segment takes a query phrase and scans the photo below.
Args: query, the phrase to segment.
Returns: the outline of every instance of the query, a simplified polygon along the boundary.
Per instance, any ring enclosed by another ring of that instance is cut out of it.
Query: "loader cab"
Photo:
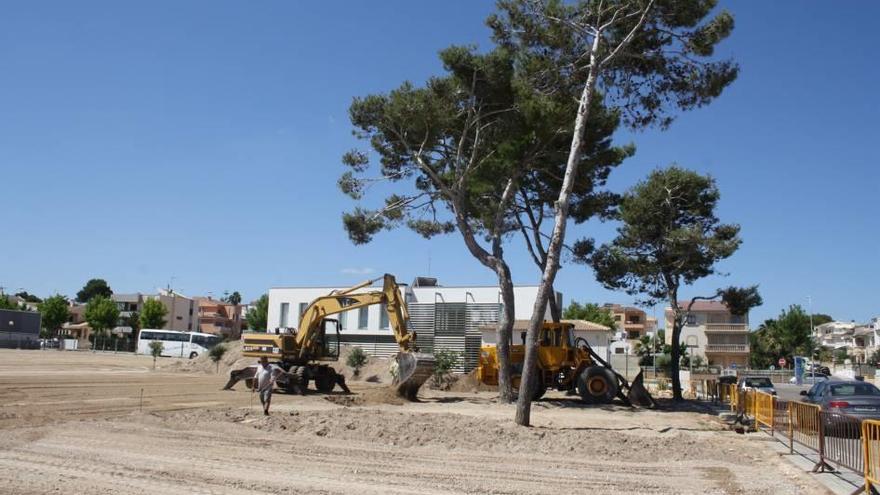
[[[576,351],[574,343],[573,328],[573,324],[569,323],[556,323],[546,322],[542,327],[539,336],[539,344],[538,349],[540,362],[543,369],[554,371],[564,367],[569,367],[575,359]]]

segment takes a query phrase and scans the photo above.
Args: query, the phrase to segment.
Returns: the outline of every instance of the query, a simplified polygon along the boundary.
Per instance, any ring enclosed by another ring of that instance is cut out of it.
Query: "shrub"
[[[165,345],[160,341],[151,341],[149,344],[150,351],[153,358],[153,368],[156,369],[156,360],[161,354]]]
[[[434,352],[435,364],[433,379],[435,385],[442,388],[449,379],[452,373],[452,369],[458,364],[460,357],[460,353],[447,349],[439,349]]]
[[[359,376],[360,369],[368,363],[368,357],[362,348],[356,346],[350,349],[346,362],[346,365],[353,369],[354,376]]]
[[[211,360],[215,363],[216,367],[216,372],[219,373],[219,363],[220,361],[227,351],[227,347],[223,344],[217,344],[212,347],[209,351],[209,356]]]
[[[669,370],[671,363],[671,356],[668,354],[663,354],[656,357],[656,365],[657,369],[664,370]]]

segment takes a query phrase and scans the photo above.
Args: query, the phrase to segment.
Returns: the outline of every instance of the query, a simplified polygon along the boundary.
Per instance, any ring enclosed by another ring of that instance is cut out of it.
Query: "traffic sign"
[[[780,357],[778,361],[779,366],[783,368],[786,366],[786,360],[784,357]]]

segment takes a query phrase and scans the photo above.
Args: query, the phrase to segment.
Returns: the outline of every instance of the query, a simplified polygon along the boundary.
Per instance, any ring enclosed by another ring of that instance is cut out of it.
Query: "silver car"
[[[872,384],[861,381],[851,380],[830,380],[817,383],[807,391],[802,391],[806,401],[819,405],[825,412],[845,414],[861,419],[873,419],[880,418],[880,390]]]

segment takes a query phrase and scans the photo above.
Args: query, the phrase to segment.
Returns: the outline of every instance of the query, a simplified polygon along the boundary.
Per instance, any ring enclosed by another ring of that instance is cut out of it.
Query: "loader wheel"
[[[303,395],[305,395],[308,385],[310,378],[309,370],[307,366],[297,366],[294,374],[295,374],[298,380],[299,392]],[[293,372],[293,368],[291,371]]]
[[[315,378],[314,376],[315,388],[322,393],[331,393],[336,384],[336,374],[334,370],[330,368],[320,368]]]
[[[593,404],[597,403],[602,404],[611,402],[618,392],[618,383],[616,378],[610,370],[600,366],[591,366],[583,371],[578,378],[577,383],[577,389],[579,394],[584,402],[589,404]]]
[[[538,382],[532,388],[532,398],[531,396],[532,401],[536,401],[542,398],[546,392],[547,388],[544,383]]]

